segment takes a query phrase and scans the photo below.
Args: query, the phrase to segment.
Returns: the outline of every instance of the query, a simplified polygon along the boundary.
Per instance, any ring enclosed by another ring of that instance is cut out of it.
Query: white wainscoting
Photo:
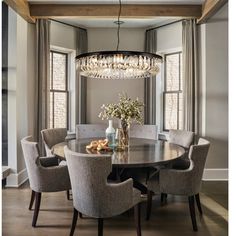
[[[222,169],[224,168],[216,169],[206,169],[208,168],[204,169],[203,178],[203,180],[208,181],[228,181],[228,169]]]
[[[7,178],[6,188],[7,187],[16,187],[16,188],[23,184],[28,178],[28,176],[26,168],[24,169],[18,173],[11,173]]]

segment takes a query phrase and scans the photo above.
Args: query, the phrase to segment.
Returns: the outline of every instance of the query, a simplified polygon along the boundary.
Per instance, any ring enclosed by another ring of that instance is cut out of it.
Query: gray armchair
[[[63,142],[64,142],[67,135],[67,129],[65,128],[55,128],[51,129],[45,129],[41,131],[42,138],[45,148],[46,152],[46,156],[53,156],[52,149],[53,146],[58,143]]]
[[[190,166],[187,170],[165,169],[161,169],[158,175],[153,176],[147,183],[148,189],[147,217],[149,219],[151,211],[151,207],[152,197],[153,193],[162,193],[188,196],[190,212],[194,231],[197,231],[197,226],[195,214],[194,197],[196,200],[200,215],[202,212],[199,194],[201,186],[201,182],[203,174],[205,164],[210,144],[206,139],[200,138],[197,145],[191,145],[189,152]]]
[[[132,178],[117,184],[107,182],[107,177],[112,169],[111,156],[107,155],[91,155],[72,152],[67,146],[64,149],[68,165],[69,173],[71,181],[73,198],[74,212],[70,236],[74,234],[75,229],[78,216],[78,212],[98,219],[98,235],[103,236],[103,218],[111,217],[122,213],[135,206],[135,215],[137,230],[137,235],[141,236],[140,219],[140,204],[141,199],[139,190],[133,189],[133,183]]]
[[[107,124],[79,124],[77,125],[76,126],[76,139],[85,138],[94,138],[105,137],[105,131],[107,127]]]
[[[130,128],[130,137],[136,138],[151,139],[157,140],[158,136],[158,130],[156,125],[144,125],[132,124]]]
[[[58,161],[56,157],[39,157],[38,143],[31,141],[33,137],[29,136],[22,139],[21,142],[23,152],[29,179],[30,187],[32,190],[31,199],[29,207],[30,211],[35,199],[35,206],[33,220],[31,225],[35,228],[37,220],[40,207],[41,198],[42,192],[52,192],[63,191],[71,189],[71,187],[68,170],[67,166],[59,166]]]
[[[153,173],[156,169],[152,167],[144,167],[140,168],[127,168],[122,170],[121,180],[124,180],[129,178],[133,178],[134,183],[134,187],[137,188],[144,194],[146,193],[146,182],[149,177],[149,175]],[[144,125],[132,124],[130,128],[130,138],[137,138],[150,139],[157,140],[158,136],[158,126],[154,125]]]

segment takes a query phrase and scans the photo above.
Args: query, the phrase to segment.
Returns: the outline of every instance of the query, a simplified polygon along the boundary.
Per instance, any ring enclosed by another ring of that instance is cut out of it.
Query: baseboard
[[[228,181],[228,169],[223,169],[224,168],[220,169],[204,169],[203,178],[203,180],[210,181]]]
[[[16,188],[23,184],[28,178],[28,176],[26,168],[24,169],[18,173],[17,174],[13,173],[10,174],[7,178],[6,188],[7,187],[16,187]]]

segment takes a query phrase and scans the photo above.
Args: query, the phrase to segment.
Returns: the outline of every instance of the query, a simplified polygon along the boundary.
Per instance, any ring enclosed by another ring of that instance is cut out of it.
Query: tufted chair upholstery
[[[200,213],[202,213],[199,195],[202,179],[205,164],[210,144],[206,139],[200,138],[197,145],[191,145],[189,152],[190,165],[188,169],[183,170],[171,169],[161,169],[158,176],[156,175],[147,182],[149,197],[148,196],[149,201],[153,192],[158,193],[162,193],[178,195],[184,195],[189,197],[190,210],[193,226],[193,228],[196,232],[197,228],[194,207],[194,196],[196,199],[197,203]],[[150,209],[148,209],[149,216],[146,218],[149,218],[150,214]]]
[[[91,155],[72,152],[67,146],[64,149],[68,165],[72,188],[74,211],[74,219],[76,216],[76,220],[72,223],[71,235],[73,235],[76,223],[78,211],[91,217],[98,218],[101,224],[101,219],[118,215],[137,205],[141,200],[139,191],[133,188],[133,183],[132,179],[129,179],[124,182],[114,184],[107,182],[107,177],[112,170],[111,155]]]
[[[32,137],[29,136],[22,139],[21,142],[24,157],[28,174],[30,185],[32,192],[31,201],[29,209],[31,209],[33,203],[35,198],[36,199],[33,222],[32,221],[32,226],[36,226],[37,216],[38,218],[38,213],[40,205],[41,195],[42,192],[52,192],[63,191],[71,189],[69,175],[67,166],[59,166],[58,161],[56,157],[44,158],[46,157],[39,157],[38,143],[32,141]]]

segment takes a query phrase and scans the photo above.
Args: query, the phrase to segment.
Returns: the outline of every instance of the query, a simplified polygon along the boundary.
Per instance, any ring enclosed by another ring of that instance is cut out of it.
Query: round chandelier
[[[116,51],[107,51],[93,52],[81,54],[76,57],[76,62],[80,72],[80,75],[85,76],[90,78],[107,79],[136,79],[147,78],[151,76],[155,75],[159,72],[160,64],[162,61],[162,56],[155,54],[146,52],[126,51],[118,51],[119,47],[120,35],[119,37],[120,29],[120,25],[124,22],[120,21],[121,9],[121,0],[119,0],[120,6],[119,10],[118,21],[114,22],[118,25],[117,37],[118,35],[117,47]]]

